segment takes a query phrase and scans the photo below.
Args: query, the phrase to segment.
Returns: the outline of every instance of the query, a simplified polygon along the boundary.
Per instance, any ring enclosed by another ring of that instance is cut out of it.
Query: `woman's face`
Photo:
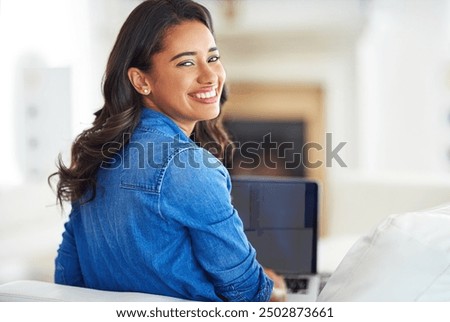
[[[175,121],[182,130],[189,135],[192,131],[197,121],[213,119],[218,116],[220,109],[219,102],[226,76],[224,69],[219,59],[219,52],[216,46],[213,36],[208,28],[199,21],[186,21],[169,29],[163,40],[163,50],[151,57],[152,69],[146,74],[149,84],[150,94],[144,97],[144,104],[165,114]]]

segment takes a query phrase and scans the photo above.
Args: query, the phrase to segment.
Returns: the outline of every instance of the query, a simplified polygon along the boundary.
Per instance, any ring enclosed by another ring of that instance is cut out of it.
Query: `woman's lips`
[[[212,89],[207,91],[202,91],[188,94],[194,100],[203,103],[207,104],[216,103],[218,99],[218,95],[216,87]]]

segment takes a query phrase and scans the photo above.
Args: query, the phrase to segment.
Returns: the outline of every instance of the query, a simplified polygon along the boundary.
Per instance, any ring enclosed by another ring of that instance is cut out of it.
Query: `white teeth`
[[[204,93],[200,93],[194,94],[195,97],[200,99],[204,99],[211,98],[216,96],[216,92],[217,91],[213,90],[212,91]]]

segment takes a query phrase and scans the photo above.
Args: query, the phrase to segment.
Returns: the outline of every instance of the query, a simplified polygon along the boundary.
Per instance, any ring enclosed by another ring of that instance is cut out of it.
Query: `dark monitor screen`
[[[279,176],[286,176],[303,177],[305,173],[304,165],[307,160],[304,160],[303,148],[305,145],[305,133],[306,124],[301,121],[265,121],[233,119],[224,122],[225,126],[230,133],[235,144],[235,148],[231,162],[227,162],[227,167],[232,175],[250,175]]]
[[[257,251],[257,259],[265,267],[271,268],[282,274],[316,274],[318,190],[317,183],[302,178],[260,177],[250,176],[246,177],[234,176],[233,181],[232,196],[234,205],[243,221],[245,233],[250,242]]]

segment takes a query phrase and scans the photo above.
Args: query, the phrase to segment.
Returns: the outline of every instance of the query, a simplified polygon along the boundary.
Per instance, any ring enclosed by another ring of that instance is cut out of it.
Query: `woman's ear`
[[[147,77],[144,72],[139,69],[135,67],[132,67],[128,69],[128,76],[131,83],[138,93],[139,93],[146,96],[150,94],[151,90]]]

